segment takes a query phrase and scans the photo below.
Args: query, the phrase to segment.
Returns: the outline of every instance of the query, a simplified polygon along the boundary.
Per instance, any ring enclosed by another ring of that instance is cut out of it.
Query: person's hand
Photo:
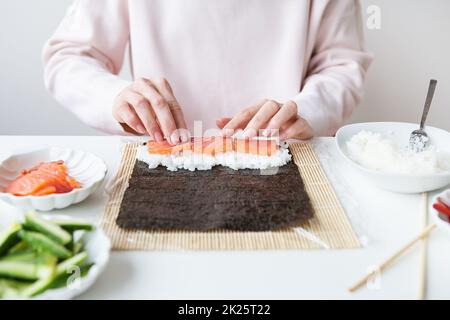
[[[134,130],[138,134],[148,134],[154,141],[161,142],[164,138],[170,143],[175,144],[188,141],[189,137],[182,110],[176,98],[170,85],[167,80],[163,78],[157,79],[146,79],[142,78],[137,80],[119,94],[115,100],[113,108],[113,117],[121,124],[127,126]]]
[[[282,104],[272,100],[264,100],[255,105],[242,110],[232,118],[222,118],[217,120],[217,125],[222,131],[225,136],[231,136],[235,131],[240,129],[244,130],[244,137],[251,138],[259,135],[268,136],[272,136],[278,133],[281,140],[285,140],[290,138],[307,139],[313,137],[313,131],[308,122],[298,115],[298,108],[296,102],[290,101]]]

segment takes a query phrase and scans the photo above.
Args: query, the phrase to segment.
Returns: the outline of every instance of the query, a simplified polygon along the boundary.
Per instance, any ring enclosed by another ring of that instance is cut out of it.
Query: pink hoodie
[[[300,116],[308,121],[317,135],[332,135],[350,115],[362,96],[364,77],[372,59],[372,55],[364,50],[360,2],[355,0],[181,0],[76,0],[55,33],[44,48],[45,82],[49,90],[60,103],[89,125],[109,133],[124,134],[122,128],[114,119],[111,111],[114,99],[120,91],[131,83],[117,76],[122,67],[126,50],[129,50],[133,77],[153,78],[163,76],[169,80],[183,109],[188,126],[192,129],[194,120],[201,120],[205,129],[215,127],[215,120],[222,117],[231,117],[241,109],[266,98],[282,101],[292,100],[297,103]]]

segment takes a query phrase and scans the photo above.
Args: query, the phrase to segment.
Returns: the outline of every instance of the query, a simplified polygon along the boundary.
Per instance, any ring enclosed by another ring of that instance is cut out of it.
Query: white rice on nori
[[[176,154],[166,155],[150,154],[146,146],[140,146],[137,151],[137,159],[146,163],[150,169],[156,168],[160,165],[167,167],[168,170],[175,171],[182,169],[193,171],[198,170],[210,170],[214,166],[220,165],[231,168],[235,170],[244,169],[266,169],[279,167],[285,165],[290,162],[292,157],[287,148],[281,148],[276,152],[270,156],[258,155],[244,153],[232,152],[220,153],[214,156],[201,154],[190,152],[184,152],[180,155]]]

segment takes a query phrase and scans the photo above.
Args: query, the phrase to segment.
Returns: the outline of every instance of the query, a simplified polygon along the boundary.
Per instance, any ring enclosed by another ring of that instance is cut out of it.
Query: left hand
[[[308,139],[313,137],[313,130],[305,119],[301,118],[298,114],[298,108],[296,102],[290,101],[283,104],[272,100],[265,99],[257,104],[242,110],[232,118],[222,118],[217,120],[218,127],[222,129],[224,135],[231,136],[237,130],[244,129],[244,137],[249,138],[261,135],[264,136],[274,136],[278,130],[279,138],[282,140],[293,138],[302,139]]]

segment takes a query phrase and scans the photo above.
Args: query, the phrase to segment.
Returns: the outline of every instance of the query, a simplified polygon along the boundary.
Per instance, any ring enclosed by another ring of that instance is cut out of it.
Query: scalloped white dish
[[[84,200],[97,190],[104,179],[107,171],[107,167],[103,160],[93,154],[82,151],[65,148],[51,147],[37,147],[32,150],[18,150],[4,160],[0,164],[0,190],[4,190],[13,180],[19,176],[22,170],[31,168],[42,162],[47,162],[63,160],[68,168],[69,174],[81,183],[81,188],[75,189],[68,193],[54,194],[42,196],[16,196],[8,193],[0,192],[0,199],[24,209],[33,209],[41,211],[49,211],[55,209],[61,209],[80,202]]]

